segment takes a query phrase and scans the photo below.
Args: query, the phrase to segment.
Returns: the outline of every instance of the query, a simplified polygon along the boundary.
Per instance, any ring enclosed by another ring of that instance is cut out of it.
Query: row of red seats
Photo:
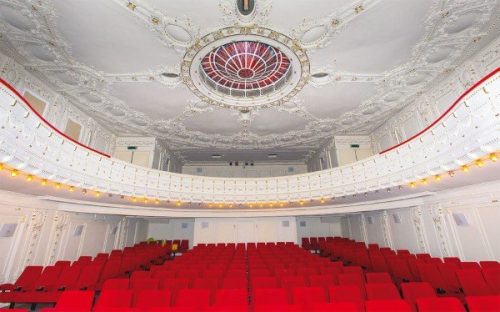
[[[55,265],[46,267],[38,266],[27,266],[14,284],[0,284],[0,302],[10,303],[12,308],[17,303],[31,303],[33,308],[38,303],[55,303],[62,293],[67,290],[99,290],[107,279],[127,275],[134,270],[149,267],[152,262],[163,261],[170,252],[170,246],[139,244],[133,247],[127,247],[123,250],[113,250],[109,255],[102,253],[93,258],[89,256],[82,256],[72,264],[68,261],[58,261]]]
[[[357,264],[370,271],[389,272],[398,284],[411,281],[416,282],[422,281],[431,283],[440,294],[459,295],[463,294],[472,296],[479,295],[491,295],[500,294],[500,265],[497,261],[463,262],[454,257],[443,258],[433,258],[427,254],[412,255],[408,250],[393,251],[388,248],[380,248],[375,244],[371,244],[367,247],[362,243],[340,238],[335,238],[322,244],[322,250],[326,250],[328,255],[333,259],[341,260],[349,264]]]

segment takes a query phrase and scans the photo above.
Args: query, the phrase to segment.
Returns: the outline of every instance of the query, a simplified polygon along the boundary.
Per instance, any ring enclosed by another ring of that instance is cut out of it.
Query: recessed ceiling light
[[[279,156],[277,154],[273,153],[272,154],[268,154],[267,157],[270,158],[276,158]]]
[[[223,157],[222,156],[221,154],[213,154],[212,153],[211,158],[215,159],[219,159]]]
[[[167,78],[178,78],[179,76],[179,74],[170,72],[165,72],[161,74],[163,76]]]
[[[317,78],[323,78],[329,76],[329,74],[325,72],[320,72],[312,74],[312,77]]]

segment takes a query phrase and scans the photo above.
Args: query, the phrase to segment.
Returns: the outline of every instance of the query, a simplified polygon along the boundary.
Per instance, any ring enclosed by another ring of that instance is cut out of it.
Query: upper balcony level
[[[470,165],[481,166],[490,160],[496,160],[496,153],[499,149],[500,69],[497,68],[474,85],[454,102],[445,113],[427,127],[409,139],[376,155],[345,166],[305,174],[268,178],[217,178],[186,175],[153,170],[129,164],[89,148],[67,137],[34,112],[27,101],[3,80],[0,87],[0,162],[4,170],[9,170],[12,176],[24,176],[28,179],[76,192],[70,193],[58,193],[61,198],[77,193],[94,194],[91,200],[103,203],[111,200],[126,205],[152,205],[156,207],[202,209],[223,208],[232,210],[289,208],[333,205],[336,199],[348,196],[367,195],[393,189],[407,189],[452,175],[457,170],[468,170]]]

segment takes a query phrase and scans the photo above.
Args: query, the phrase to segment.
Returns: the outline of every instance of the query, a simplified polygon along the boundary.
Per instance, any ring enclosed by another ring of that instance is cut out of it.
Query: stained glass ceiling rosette
[[[265,95],[279,90],[288,80],[291,74],[291,63],[288,57],[279,49],[265,43],[253,41],[237,41],[224,44],[214,49],[203,57],[200,66],[200,71],[202,74],[202,80],[213,89],[224,94],[244,98]]]

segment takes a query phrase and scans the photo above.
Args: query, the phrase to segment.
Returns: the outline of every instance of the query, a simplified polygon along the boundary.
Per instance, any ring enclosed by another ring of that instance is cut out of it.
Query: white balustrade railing
[[[148,169],[103,156],[70,141],[42,121],[17,95],[4,85],[0,85],[0,162],[37,176],[69,185],[102,192],[171,201],[215,203],[295,202],[302,200],[337,197],[379,190],[407,184],[412,181],[449,171],[499,149],[500,74],[497,68],[495,73],[474,88],[442,119],[430,129],[410,142],[384,153],[341,167],[299,175],[264,178],[223,178],[192,176]]]

